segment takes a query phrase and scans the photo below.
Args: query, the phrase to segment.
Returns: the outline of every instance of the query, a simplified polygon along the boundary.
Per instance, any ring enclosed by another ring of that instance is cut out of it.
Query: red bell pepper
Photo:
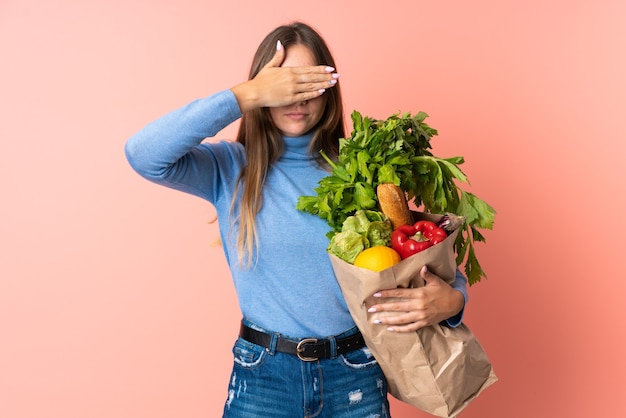
[[[443,241],[447,236],[447,232],[432,222],[423,220],[411,225],[402,225],[392,232],[391,241],[391,247],[399,253],[402,259],[404,259]]]

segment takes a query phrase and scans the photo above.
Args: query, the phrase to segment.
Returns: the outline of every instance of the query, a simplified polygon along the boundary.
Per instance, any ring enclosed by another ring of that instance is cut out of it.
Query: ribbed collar
[[[284,152],[280,159],[285,161],[292,160],[302,161],[305,160],[312,160],[313,156],[308,151],[309,145],[313,138],[314,132],[310,132],[302,136],[294,137],[288,137],[284,136],[283,138],[285,146]]]

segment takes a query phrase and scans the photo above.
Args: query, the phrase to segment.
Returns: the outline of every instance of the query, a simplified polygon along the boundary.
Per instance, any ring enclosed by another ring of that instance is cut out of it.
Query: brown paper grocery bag
[[[379,290],[395,288],[419,287],[425,285],[418,272],[424,266],[451,284],[455,281],[456,265],[453,246],[458,230],[441,243],[431,247],[381,272],[375,272],[354,266],[329,253],[329,257],[352,316],[363,335],[368,347],[380,365],[388,381],[389,393],[400,400],[438,417],[456,417],[476,396],[498,380],[487,355],[471,330],[464,323],[455,328],[438,325],[429,326],[412,333],[395,333],[387,331],[385,326],[371,323],[377,317],[386,313],[368,313],[367,309],[375,303],[372,295]],[[438,220],[441,215],[415,214],[421,219]]]

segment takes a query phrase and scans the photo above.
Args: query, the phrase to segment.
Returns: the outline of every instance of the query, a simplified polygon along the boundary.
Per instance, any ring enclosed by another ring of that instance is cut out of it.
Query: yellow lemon
[[[400,255],[392,248],[385,246],[375,246],[364,250],[357,256],[354,262],[355,266],[375,271],[381,271],[401,261]]]

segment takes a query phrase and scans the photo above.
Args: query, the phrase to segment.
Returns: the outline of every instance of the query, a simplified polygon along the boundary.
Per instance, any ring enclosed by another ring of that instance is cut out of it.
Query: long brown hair
[[[284,147],[283,136],[274,124],[268,108],[257,108],[242,115],[236,141],[244,145],[247,162],[239,176],[231,208],[231,217],[239,218],[239,234],[237,238],[238,261],[243,261],[244,254],[248,254],[248,265],[257,246],[256,235],[256,216],[262,205],[262,190],[270,167],[282,154]],[[254,56],[248,79],[253,79],[275,54],[277,41],[280,41],[285,49],[292,45],[301,44],[310,49],[318,65],[328,65],[336,68],[336,64],[323,38],[309,25],[299,22],[295,22],[275,29],[266,36],[259,46]],[[324,92],[326,102],[324,112],[315,129],[309,150],[319,164],[325,167],[326,163],[319,152],[322,151],[333,160],[338,156],[339,138],[345,137],[343,107],[339,85],[338,84]],[[242,197],[238,214],[234,213],[235,201],[239,187],[242,187]]]

